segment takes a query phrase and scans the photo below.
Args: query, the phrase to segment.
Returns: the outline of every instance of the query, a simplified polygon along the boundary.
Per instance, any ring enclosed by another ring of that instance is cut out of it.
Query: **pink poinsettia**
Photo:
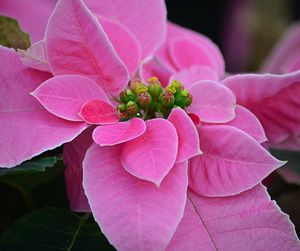
[[[1,129],[1,166],[10,167],[44,151],[70,141],[64,148],[64,159],[68,166],[66,173],[68,192],[73,209],[80,211],[91,210],[103,233],[118,250],[203,250],[249,249],[296,250],[300,248],[291,223],[270,199],[260,184],[261,180],[284,163],[275,159],[260,145],[266,138],[259,120],[246,108],[236,104],[236,100],[244,99],[230,82],[218,83],[224,71],[222,57],[217,53],[214,45],[203,37],[204,44],[212,50],[199,62],[207,67],[202,75],[195,74],[183,52],[181,42],[175,42],[174,53],[178,67],[171,79],[162,86],[157,78],[149,78],[147,85],[133,78],[128,88],[129,77],[137,68],[140,60],[150,55],[161,42],[155,37],[157,44],[153,44],[153,34],[144,29],[146,23],[163,37],[165,20],[165,10],[163,1],[144,1],[140,7],[137,1],[103,1],[98,6],[104,13],[96,18],[81,0],[60,0],[50,18],[43,43],[47,52],[46,57],[49,68],[54,77],[47,73],[30,69],[22,64],[18,54],[11,50],[1,47],[0,52],[2,61],[0,78],[2,83],[0,93],[6,98],[0,103]],[[127,15],[130,7],[136,12],[138,16]],[[187,40],[191,47],[199,49],[197,43]],[[38,54],[33,48],[27,55]],[[198,62],[198,58],[193,58],[193,64]],[[299,73],[295,73],[294,78],[299,78]],[[81,187],[82,175],[84,192]],[[125,52],[129,46],[131,53]],[[80,167],[83,160],[83,173]],[[135,10],[141,7],[141,13]]]

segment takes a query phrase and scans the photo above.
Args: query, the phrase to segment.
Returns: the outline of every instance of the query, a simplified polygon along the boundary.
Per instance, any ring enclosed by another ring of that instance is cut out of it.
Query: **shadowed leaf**
[[[63,250],[68,251],[87,250],[91,251],[96,250],[114,250],[114,248],[110,246],[105,237],[100,231],[97,225],[90,214],[78,215],[70,211],[56,208],[46,208],[31,213],[15,222],[0,238],[0,248],[2,251],[15,250],[21,250],[25,251],[34,250],[41,250],[45,251],[52,250]]]
[[[4,175],[16,174],[31,173],[35,173],[44,172],[48,167],[52,167],[57,163],[58,159],[58,157],[54,156],[50,157],[46,157],[35,161],[27,161],[13,168],[8,169],[4,168],[0,168],[0,177]]]
[[[0,16],[0,44],[5,46],[8,47],[18,49],[16,48],[22,49],[26,49],[31,46],[30,45],[30,41],[29,34],[23,32],[19,26],[18,22],[14,19],[8,18],[10,17]]]

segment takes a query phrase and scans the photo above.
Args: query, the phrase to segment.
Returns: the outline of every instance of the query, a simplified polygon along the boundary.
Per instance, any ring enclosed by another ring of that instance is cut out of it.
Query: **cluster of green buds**
[[[118,115],[121,120],[127,120],[134,117],[139,117],[145,120],[160,117],[167,118],[173,108],[178,107],[184,109],[189,106],[192,102],[192,95],[184,87],[178,80],[174,80],[164,89],[157,77],[152,77],[147,80],[147,85],[137,78],[130,83],[129,87],[122,92],[118,100],[119,103],[118,108]]]

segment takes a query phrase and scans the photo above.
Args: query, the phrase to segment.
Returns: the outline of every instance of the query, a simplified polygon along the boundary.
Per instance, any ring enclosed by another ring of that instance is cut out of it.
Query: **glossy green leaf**
[[[26,49],[31,46],[30,45],[30,40],[29,35],[21,30],[17,21],[11,18],[3,16],[0,16],[0,44],[5,46],[8,47],[17,49],[17,48],[22,49]]]
[[[51,157],[47,157],[37,160],[35,160],[27,161],[13,168],[8,168],[10,169],[4,168],[0,168],[0,176],[7,175],[15,174],[34,173],[39,172],[43,172],[47,169],[45,168],[53,167],[57,162],[59,158],[57,156],[53,156]]]
[[[69,251],[82,251],[86,250],[91,251],[98,250],[115,250],[108,242],[105,237],[101,232],[98,226],[90,214],[79,215],[67,210],[55,208],[46,208],[31,213],[16,221],[0,238],[0,250],[3,251],[17,250],[28,251],[37,250],[50,251],[54,250]]]

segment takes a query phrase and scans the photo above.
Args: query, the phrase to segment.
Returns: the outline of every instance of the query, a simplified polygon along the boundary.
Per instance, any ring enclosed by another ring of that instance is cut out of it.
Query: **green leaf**
[[[25,173],[29,173],[44,172],[46,169],[47,168],[53,167],[57,162],[59,158],[57,156],[53,156],[51,157],[47,157],[37,160],[33,160],[25,162],[13,168],[0,168],[0,177],[4,175],[21,174]]]
[[[17,219],[30,211],[45,207],[45,206],[65,208],[68,208],[68,201],[65,188],[64,169],[63,161],[59,160],[52,168],[48,167],[45,171],[27,172],[15,172],[9,173],[0,177],[0,191],[1,205],[6,205],[0,208],[0,233],[4,231]],[[49,158],[48,161],[42,161],[42,163],[50,165],[53,158]],[[43,170],[43,164],[41,168]]]
[[[30,251],[34,250],[49,251],[59,250],[64,251],[72,251],[115,250],[108,242],[105,237],[101,232],[98,226],[90,214],[80,215],[74,213],[70,211],[56,208],[46,208],[31,213],[16,221],[5,233],[0,236],[0,251],[11,251],[15,250]]]
[[[0,182],[4,182],[13,186],[17,186],[30,191],[39,186],[45,183],[61,174],[64,170],[64,166],[62,161],[57,161],[57,159],[52,159],[58,157],[52,157],[45,160],[36,161],[34,166],[29,163],[25,164],[25,168],[20,168],[22,166],[16,167],[17,170],[8,171],[2,169],[1,171],[6,172],[4,175],[0,175]],[[51,164],[55,161],[54,165]]]
[[[0,16],[0,44],[5,46],[8,47],[18,49],[16,48],[22,49],[26,49],[31,46],[30,45],[30,40],[29,35],[21,30],[17,21],[14,19],[8,17],[2,16]]]

